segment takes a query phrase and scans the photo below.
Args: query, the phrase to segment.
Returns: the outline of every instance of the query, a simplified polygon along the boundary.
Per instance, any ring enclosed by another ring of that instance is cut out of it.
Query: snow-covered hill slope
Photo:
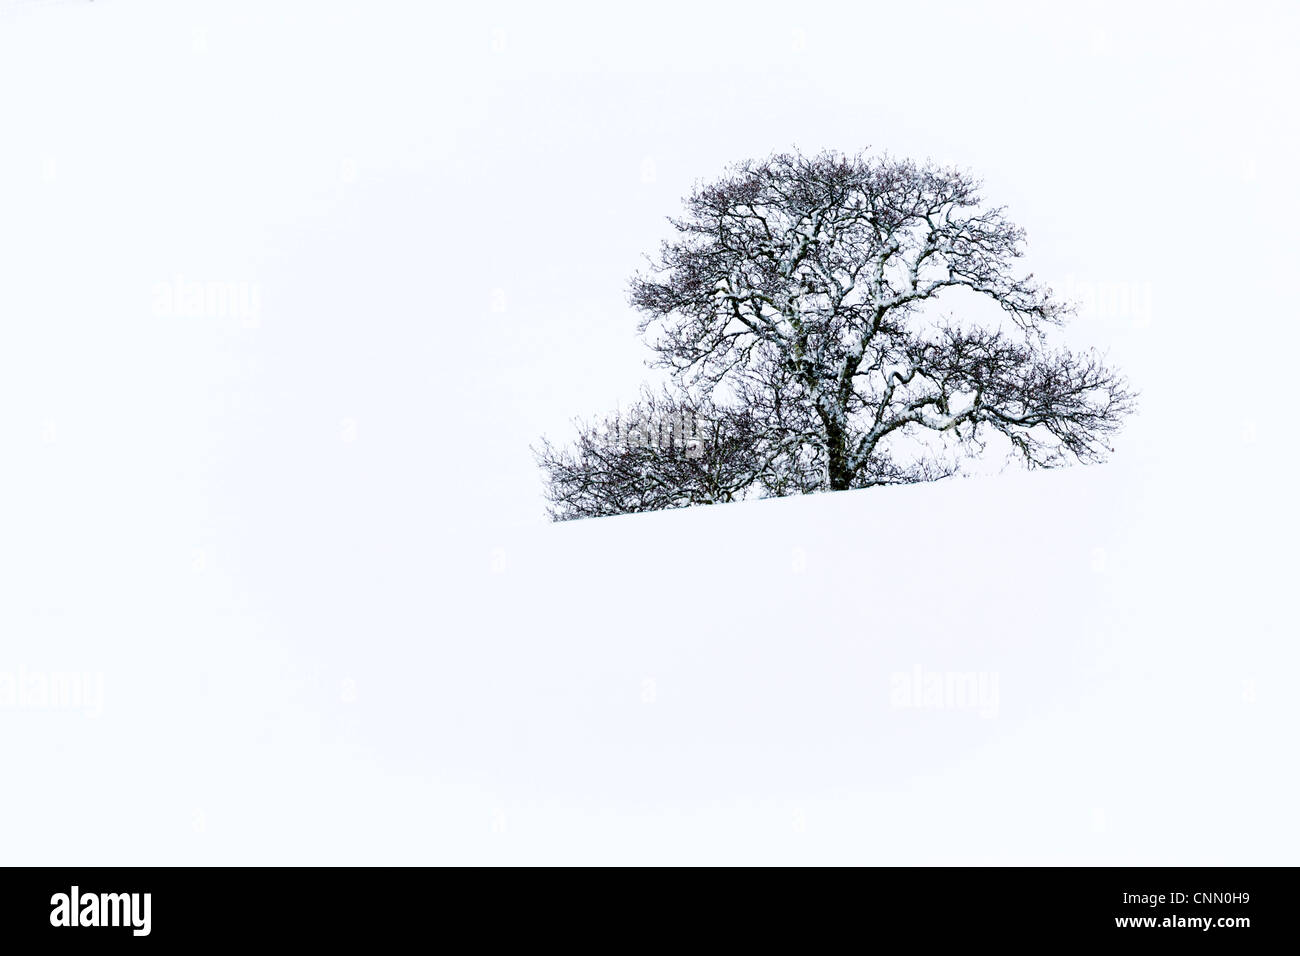
[[[471,590],[482,603],[460,642],[442,643],[410,681],[432,693],[415,707],[392,706],[404,723],[429,714],[428,752],[488,785],[509,806],[528,848],[573,859],[603,858],[891,862],[1152,862],[1281,859],[1297,845],[1284,824],[1295,781],[1285,756],[1293,707],[1277,664],[1295,656],[1268,624],[1267,569],[1229,540],[1259,533],[1249,525],[1167,527],[1159,504],[1123,496],[1105,469],[1078,469],[577,523],[504,538],[486,581]],[[1249,805],[1253,812],[1207,839],[1197,835],[1203,821]]]
[[[219,578],[192,573],[162,582],[157,599],[105,611],[61,611],[60,634],[93,628],[93,616],[124,637],[98,653],[106,689],[101,713],[6,713],[6,751],[48,786],[9,794],[14,820],[75,811],[73,796],[134,761],[147,769],[148,788],[114,787],[75,831],[23,830],[10,844],[17,860],[658,862],[1081,863],[1277,862],[1294,856],[1293,645],[1279,630],[1281,571],[1233,544],[1258,538],[1267,509],[1245,510],[1229,523],[1180,524],[1159,499],[1140,499],[1119,469],[1092,468],[788,499],[556,525],[463,530],[435,544],[345,523],[311,543],[275,527],[261,529],[243,586],[220,597]],[[40,621],[31,621],[28,661],[41,662]]]

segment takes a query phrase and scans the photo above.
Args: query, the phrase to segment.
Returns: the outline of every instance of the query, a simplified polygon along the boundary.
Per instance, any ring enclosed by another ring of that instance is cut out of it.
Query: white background
[[[8,0],[0,15],[0,674],[87,673],[104,681],[95,707],[0,701],[0,861],[36,864],[387,862],[1295,863],[1296,763],[1294,263],[1297,241],[1296,9],[1292,4],[685,4],[602,5]],[[625,287],[691,186],[734,161],[792,147],[878,150],[970,166],[1029,236],[1028,267],[1085,306],[1063,340],[1102,348],[1143,393],[1109,466],[550,526],[529,444],[634,397],[647,372]],[[897,706],[892,679],[915,671],[996,675],[996,710]],[[160,292],[192,281],[256,294],[254,316],[160,306]]]

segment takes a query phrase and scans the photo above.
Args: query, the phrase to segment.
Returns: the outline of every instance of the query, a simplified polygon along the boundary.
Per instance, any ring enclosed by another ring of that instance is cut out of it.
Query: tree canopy
[[[669,220],[676,234],[631,282],[630,303],[641,313],[640,332],[681,393],[659,401],[691,408],[707,403],[716,429],[693,468],[713,467],[727,479],[708,493],[700,492],[664,448],[628,476],[623,496],[592,495],[627,449],[595,455],[596,435],[585,429],[568,459],[547,443],[540,453],[556,518],[648,510],[647,503],[668,507],[748,496],[800,493],[932,480],[952,474],[995,438],[1031,468],[1104,461],[1110,437],[1135,404],[1127,383],[1094,353],[1078,354],[1048,345],[1048,332],[1068,318],[1069,306],[1015,266],[1023,254],[1024,232],[981,198],[979,182],[963,171],[884,157],[824,153],[809,157],[790,152],[736,165],[718,182],[700,185],[686,198],[684,215]],[[996,305],[991,320],[973,306],[980,300]],[[971,314],[937,313],[940,300]],[[678,493],[654,496],[651,487],[667,484]]]

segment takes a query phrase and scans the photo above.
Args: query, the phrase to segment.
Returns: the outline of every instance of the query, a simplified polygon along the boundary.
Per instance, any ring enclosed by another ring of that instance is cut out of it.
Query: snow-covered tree
[[[837,490],[942,477],[997,435],[1031,467],[1098,461],[1110,450],[1105,441],[1132,407],[1133,396],[1123,380],[1093,355],[1048,348],[1045,332],[1065,319],[1068,310],[1049,290],[1014,270],[1022,251],[1023,231],[981,200],[978,182],[965,172],[882,157],[793,153],[741,164],[716,183],[697,188],[686,200],[685,216],[670,220],[679,237],[664,244],[650,274],[634,278],[630,296],[659,360],[684,386],[716,395],[727,392],[754,409],[798,408],[781,438],[792,460],[815,457],[824,469],[822,488]],[[996,305],[996,321],[935,316],[940,299],[959,308],[981,299]]]
[[[706,399],[694,400],[665,391],[658,395],[644,389],[641,400],[603,420],[579,424],[577,441],[571,446],[556,446],[544,439],[534,452],[545,473],[551,517],[556,520],[623,514],[738,500],[763,484],[784,481],[786,469],[773,461],[761,420],[744,406],[719,406]]]
[[[791,152],[737,165],[720,181],[698,187],[685,199],[685,215],[669,220],[677,234],[631,283],[631,303],[643,316],[640,329],[680,392],[644,397],[634,414],[701,413],[712,429],[701,458],[688,457],[682,447],[611,442],[596,428],[584,425],[572,450],[544,444],[537,454],[547,476],[553,517],[558,519],[651,510],[742,498],[926,481],[951,475],[998,439],[1008,454],[1034,468],[1104,460],[1109,438],[1135,404],[1127,382],[1092,353],[1078,354],[1048,345],[1048,332],[1067,318],[1069,307],[1015,266],[1023,254],[1023,231],[982,200],[978,182],[963,171],[868,155],[827,153],[809,157]]]

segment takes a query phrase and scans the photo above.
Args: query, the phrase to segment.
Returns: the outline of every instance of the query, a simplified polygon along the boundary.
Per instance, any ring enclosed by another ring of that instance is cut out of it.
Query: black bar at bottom
[[[704,934],[777,943],[784,930],[807,946],[845,936],[866,945],[912,941],[921,951],[937,943],[1089,941],[1183,946],[1197,939],[1229,948],[1263,940],[1283,942],[1294,936],[1293,870],[1221,868],[871,868],[822,873],[612,873],[588,885],[586,875],[494,874],[490,882],[475,873],[452,873],[436,868],[11,868],[1,871],[0,928],[7,943],[148,946],[150,941],[215,943],[274,942],[377,946],[419,940],[436,945],[497,944],[507,936],[547,945],[586,941],[604,946],[699,945]]]

